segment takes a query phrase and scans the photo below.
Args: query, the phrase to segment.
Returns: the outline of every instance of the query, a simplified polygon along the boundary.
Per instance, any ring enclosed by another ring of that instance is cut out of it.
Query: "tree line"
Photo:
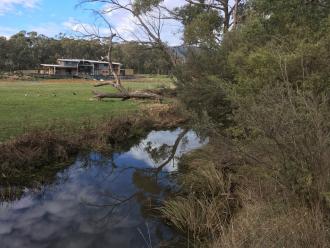
[[[61,34],[53,38],[34,32],[21,31],[7,39],[6,37],[0,37],[0,71],[8,71],[38,69],[41,63],[50,64],[56,63],[56,60],[60,58],[77,58],[97,60],[102,60],[106,55],[107,47],[102,40],[97,40],[77,39]],[[113,51],[113,60],[122,63],[125,68],[134,69],[135,73],[148,74],[168,74],[171,68],[168,62],[162,56],[158,49],[136,42],[126,42],[124,43],[115,43]]]

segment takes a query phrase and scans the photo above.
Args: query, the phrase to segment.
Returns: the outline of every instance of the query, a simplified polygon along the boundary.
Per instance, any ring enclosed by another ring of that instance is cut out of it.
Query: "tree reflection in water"
[[[96,221],[99,225],[105,225],[110,222],[113,225],[117,225],[131,214],[132,207],[136,201],[140,206],[140,215],[145,219],[157,216],[156,208],[160,206],[160,202],[170,193],[172,188],[175,184],[170,180],[169,176],[177,171],[164,171],[164,168],[172,162],[174,164],[178,158],[179,155],[178,150],[179,146],[182,150],[188,142],[186,135],[190,130],[183,129],[177,136],[173,144],[168,144],[164,143],[159,146],[155,145],[152,141],[148,141],[146,145],[142,144],[139,148],[145,151],[153,162],[154,166],[152,167],[142,168],[138,166],[118,166],[114,163],[115,159],[112,155],[111,158],[113,169],[106,180],[116,181],[122,176],[127,176],[127,172],[131,170],[132,176],[132,183],[134,184],[135,192],[128,195],[119,195],[110,190],[106,192],[97,192],[108,199],[107,203],[101,204],[84,201],[87,206],[98,208],[108,209],[105,215]],[[160,227],[157,226],[155,232],[159,240],[162,240]],[[121,219],[116,221],[112,217],[118,214],[121,214]],[[125,214],[121,213],[118,209],[125,209]],[[145,238],[144,233],[139,229],[139,233]],[[150,234],[149,227],[146,231]]]
[[[179,129],[174,131],[153,131],[138,146],[134,146],[127,151],[105,155],[94,152],[79,156],[74,164],[62,172],[58,173],[56,181],[51,185],[45,185],[42,192],[27,192],[19,200],[6,204],[0,205],[0,233],[1,247],[77,247],[81,248],[94,247],[143,247],[147,244],[156,247],[163,245],[167,241],[180,239],[180,236],[163,223],[157,216],[155,209],[176,187],[175,179],[172,175],[178,173],[177,162],[181,155],[191,150],[201,147],[205,142],[201,141],[194,132]]]
[[[109,212],[102,218],[98,221],[105,221],[105,219],[109,219],[112,215],[116,213],[116,208],[120,207],[124,204],[129,204],[130,200],[135,200],[141,204],[141,213],[143,216],[147,216],[152,213],[155,207],[159,206],[159,196],[170,191],[172,185],[167,185],[169,184],[162,185],[162,180],[168,181],[170,172],[163,171],[163,169],[177,158],[178,149],[180,144],[183,146],[189,141],[185,137],[189,130],[185,129],[179,133],[173,145],[163,144],[157,147],[152,141],[148,141],[144,149],[152,160],[155,166],[147,168],[141,168],[133,166],[122,166],[120,169],[115,163],[114,155],[112,155],[110,159],[112,167],[111,174],[107,174],[107,180],[115,181],[125,173],[130,170],[133,171],[132,176],[132,181],[137,191],[127,196],[121,196],[109,191],[105,193],[98,193],[108,198],[109,202],[105,204],[98,204],[86,201],[83,202],[89,206],[94,207],[109,208]],[[99,160],[100,164],[110,160]],[[86,158],[86,165],[91,161]]]

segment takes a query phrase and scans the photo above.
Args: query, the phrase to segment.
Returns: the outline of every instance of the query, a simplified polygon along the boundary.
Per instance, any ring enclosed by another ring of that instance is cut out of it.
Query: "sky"
[[[87,26],[95,22],[95,16],[89,11],[85,9],[86,7],[77,6],[80,0],[0,0],[0,36],[8,37],[20,31],[24,30],[28,32],[35,31],[50,37],[54,37],[60,33],[64,33],[70,36],[77,36],[78,25],[83,24]],[[129,40],[134,39],[134,34],[138,33],[138,29],[134,22],[127,12],[119,12],[108,16],[109,22],[124,36]],[[182,28],[179,23],[172,21],[167,21],[164,25],[162,34],[165,41],[172,45],[179,45],[181,42],[181,32]],[[167,7],[173,8],[184,4],[184,0],[165,0],[164,3]]]

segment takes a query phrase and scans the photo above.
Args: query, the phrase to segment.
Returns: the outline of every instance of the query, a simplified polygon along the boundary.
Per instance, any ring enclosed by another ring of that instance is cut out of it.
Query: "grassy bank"
[[[34,128],[45,128],[49,126],[60,125],[63,123],[70,123],[75,126],[79,126],[88,121],[99,122],[103,118],[107,118],[121,114],[134,112],[140,108],[141,104],[133,101],[107,100],[98,102],[93,99],[91,91],[95,89],[92,87],[93,81],[77,80],[43,80],[39,81],[0,81],[0,142],[9,138],[25,132]],[[170,86],[171,82],[169,78],[159,77],[149,77],[124,82],[125,86],[130,89],[153,89],[162,86]],[[97,90],[108,92],[116,91],[110,87],[105,87]]]
[[[176,106],[164,104],[155,104],[137,114],[113,117],[114,118],[106,119],[96,125],[90,125],[86,123],[77,130],[69,129],[71,128],[55,129],[32,130],[0,145],[0,197],[4,198],[9,197],[14,197],[19,194],[22,189],[26,187],[37,187],[52,181],[57,172],[63,168],[71,164],[71,162],[79,152],[89,152],[90,150],[106,152],[129,149],[134,143],[138,141],[151,130],[162,128],[172,128],[177,126],[185,121]]]

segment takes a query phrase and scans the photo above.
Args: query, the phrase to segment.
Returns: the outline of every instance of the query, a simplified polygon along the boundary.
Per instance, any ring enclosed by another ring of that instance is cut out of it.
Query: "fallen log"
[[[161,100],[162,98],[162,96],[152,93],[136,91],[134,92],[129,92],[125,93],[121,92],[117,93],[104,93],[93,91],[94,97],[100,100],[104,98],[118,98],[123,100],[134,99],[146,99]]]
[[[94,84],[94,87],[99,87],[108,85],[112,85],[113,87],[114,83],[110,82],[103,82],[101,83]]]

